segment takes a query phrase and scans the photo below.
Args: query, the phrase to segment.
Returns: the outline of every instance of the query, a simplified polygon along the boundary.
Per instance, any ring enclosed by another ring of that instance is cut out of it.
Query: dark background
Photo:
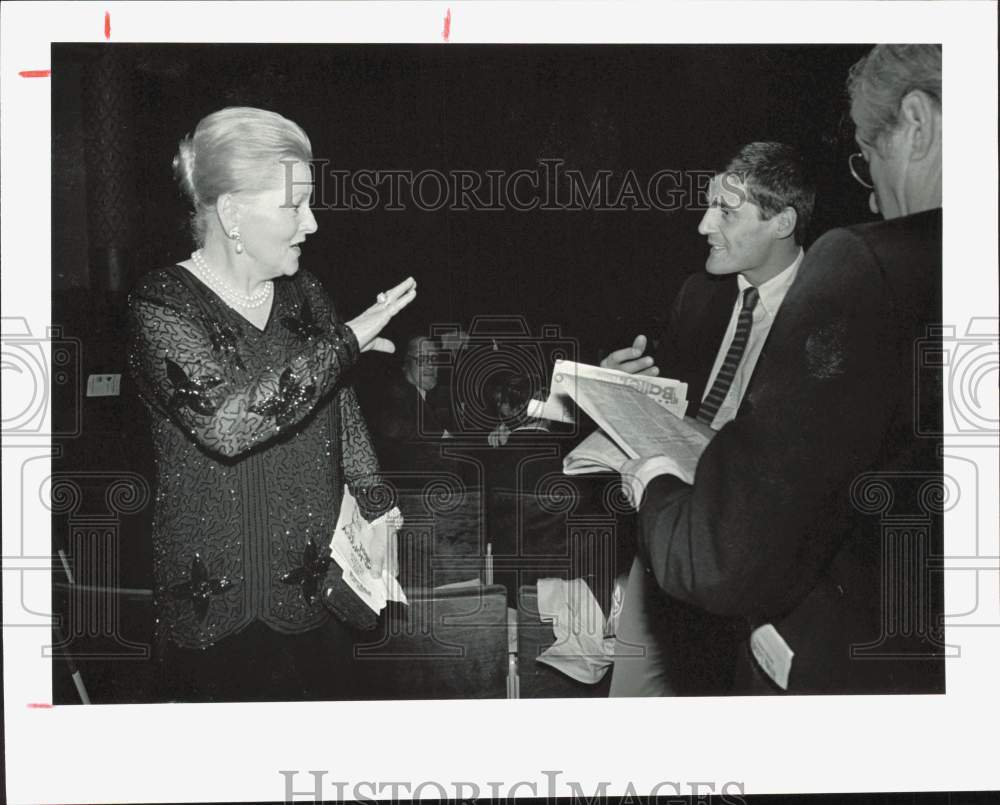
[[[659,169],[710,170],[719,168],[740,144],[756,139],[777,139],[799,145],[816,169],[820,189],[814,233],[868,216],[864,194],[846,172],[850,132],[843,127],[845,74],[867,46],[704,46],[53,45],[53,266],[55,291],[107,287],[95,250],[95,222],[88,208],[88,172],[117,173],[113,218],[122,291],[141,273],[186,257],[192,248],[186,230],[187,208],[171,175],[178,140],[205,115],[228,104],[271,108],[301,124],[312,140],[314,155],[342,169],[534,170],[540,158],[558,158],[590,178],[599,168],[614,171],[613,190],[629,168],[644,180]],[[703,267],[705,242],[696,232],[700,212],[627,211],[425,212],[410,207],[404,211],[315,211],[320,230],[308,241],[302,264],[321,277],[349,319],[380,290],[412,273],[420,284],[420,300],[395,323],[397,330],[423,329],[431,322],[467,322],[475,314],[521,314],[535,327],[551,321],[592,347],[619,345],[638,329],[656,325],[684,276]],[[95,102],[105,104],[101,121],[89,120]],[[108,156],[97,169],[87,147]]]
[[[630,169],[644,182],[659,169],[715,171],[746,141],[775,138],[799,146],[815,170],[819,197],[810,239],[828,228],[869,218],[865,192],[849,176],[846,159],[852,148],[844,82],[849,68],[870,46],[654,46],[200,45],[54,44],[52,54],[52,196],[53,322],[80,341],[80,381],[55,397],[54,416],[82,420],[82,437],[63,442],[68,467],[141,465],[149,454],[143,414],[126,399],[81,400],[78,394],[90,372],[124,372],[124,337],[121,314],[127,290],[140,274],[187,257],[192,249],[187,226],[189,210],[173,178],[171,164],[179,141],[205,115],[229,104],[271,108],[304,126],[316,156],[337,169],[534,170],[542,158],[559,159],[590,181],[598,170],[611,170],[614,193]],[[630,341],[637,332],[657,333],[673,296],[687,275],[702,269],[707,248],[696,230],[702,211],[422,211],[409,204],[404,211],[315,210],[319,230],[307,242],[301,264],[322,278],[346,320],[371,304],[376,293],[412,274],[419,282],[419,298],[389,327],[394,338],[445,323],[469,325],[475,315],[521,316],[534,336],[551,323],[590,361]]]
[[[151,482],[154,476],[148,421],[128,382],[123,311],[128,288],[143,274],[189,256],[188,206],[174,182],[171,165],[179,141],[203,116],[226,105],[252,105],[272,109],[301,124],[311,138],[314,156],[339,169],[533,171],[541,158],[559,159],[591,180],[598,170],[611,170],[613,193],[630,169],[644,182],[658,170],[710,171],[720,169],[741,144],[754,140],[782,140],[799,146],[817,173],[818,195],[812,238],[828,228],[869,218],[866,195],[847,172],[847,156],[853,149],[844,87],[848,69],[869,46],[647,46],[137,45],[54,44],[52,50],[52,318],[74,359],[54,375],[53,418],[58,436],[53,469],[84,489],[76,508],[53,515],[53,548],[65,547],[66,534],[102,517],[115,519],[121,585],[149,587],[149,503],[123,514],[109,510],[108,478],[130,472]],[[377,292],[412,274],[419,282],[419,298],[391,325],[394,337],[451,322],[469,326],[475,316],[519,316],[535,336],[547,325],[558,325],[558,339],[575,341],[582,360],[596,361],[602,351],[627,344],[637,332],[657,333],[676,290],[688,274],[702,270],[707,249],[696,229],[702,211],[422,211],[410,205],[403,211],[315,211],[319,229],[306,243],[301,264],[321,278],[347,320],[372,303]],[[124,373],[121,397],[85,398],[86,377],[97,372]]]

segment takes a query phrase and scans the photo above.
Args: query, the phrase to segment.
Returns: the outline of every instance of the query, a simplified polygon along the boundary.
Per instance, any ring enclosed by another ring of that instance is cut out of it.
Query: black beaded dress
[[[184,648],[205,648],[254,624],[289,636],[323,626],[332,616],[319,600],[323,589],[337,569],[327,553],[345,482],[370,518],[385,512],[391,501],[379,484],[377,460],[353,390],[342,378],[360,352],[354,334],[337,318],[330,299],[316,279],[304,271],[275,281],[270,319],[260,331],[180,265],[145,275],[128,300],[132,329],[129,361],[151,417],[158,478],[153,529],[156,641]]]

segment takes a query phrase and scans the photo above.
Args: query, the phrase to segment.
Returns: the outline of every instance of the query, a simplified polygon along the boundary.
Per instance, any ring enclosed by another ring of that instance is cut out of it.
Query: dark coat
[[[687,279],[678,293],[672,306],[667,328],[656,353],[656,365],[660,368],[659,376],[675,379],[688,383],[688,416],[695,417],[705,392],[705,387],[730,320],[739,291],[736,275],[716,276],[700,271]]]
[[[929,572],[929,556],[941,554],[941,367],[924,366],[915,359],[916,349],[941,319],[941,210],[830,231],[808,253],[772,329],[736,419],[724,427],[702,455],[693,487],[667,475],[657,478],[648,486],[640,512],[640,550],[663,591],[714,613],[746,618],[750,626],[771,622],[794,653],[788,692],[846,693],[933,692],[943,691],[943,657],[937,624],[942,611],[942,574]]]

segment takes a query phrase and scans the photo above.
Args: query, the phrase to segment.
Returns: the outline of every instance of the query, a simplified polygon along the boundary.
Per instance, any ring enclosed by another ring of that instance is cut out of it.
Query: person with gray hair
[[[941,143],[941,51],[938,45],[883,45],[876,48],[851,68],[848,83],[852,116],[856,129],[856,140],[861,150],[851,158],[851,168],[858,180],[871,190],[870,203],[872,211],[891,219],[941,207],[942,184]]]
[[[345,584],[328,549],[347,485],[367,518],[377,519],[390,505],[363,417],[346,374],[365,350],[393,351],[379,333],[416,295],[413,278],[381,294],[371,307],[345,324],[318,280],[300,267],[302,245],[318,226],[309,205],[312,192],[310,141],[299,125],[271,111],[236,106],[209,114],[180,145],[174,172],[192,204],[192,232],[196,247],[189,259],[144,275],[130,295],[130,367],[150,416],[158,470],[153,528],[155,653],[163,698],[185,701],[249,701],[352,697],[352,627],[374,626],[374,616]]]
[[[913,357],[920,342],[940,352],[942,236],[941,183],[942,146],[941,49],[934,45],[878,45],[852,69],[848,86],[860,153],[850,157],[849,170],[871,192],[870,203],[885,220],[829,231],[812,245],[783,304],[735,418],[719,430],[702,455],[693,484],[687,484],[648,461],[630,462],[622,476],[638,506],[638,537],[640,561],[663,593],[708,612],[741,619],[745,627],[735,671],[737,693],[943,693],[943,576],[930,565],[942,553],[942,381],[940,361],[922,366]]]

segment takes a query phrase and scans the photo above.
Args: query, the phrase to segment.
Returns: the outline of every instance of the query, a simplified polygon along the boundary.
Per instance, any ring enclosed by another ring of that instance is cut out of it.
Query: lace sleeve
[[[348,386],[338,392],[342,449],[342,462],[345,480],[367,519],[374,520],[390,509],[393,504],[391,490],[383,484],[376,455],[371,440],[369,431],[360,409],[354,389]]]
[[[359,353],[357,341],[350,329],[342,325],[312,339],[286,361],[252,375],[244,372],[238,375],[221,363],[212,340],[218,336],[184,299],[149,283],[133,292],[128,303],[131,332],[130,367],[145,400],[181,426],[199,444],[209,451],[229,458],[237,456],[282,433],[305,417],[323,396],[335,386],[344,371],[355,363]]]

